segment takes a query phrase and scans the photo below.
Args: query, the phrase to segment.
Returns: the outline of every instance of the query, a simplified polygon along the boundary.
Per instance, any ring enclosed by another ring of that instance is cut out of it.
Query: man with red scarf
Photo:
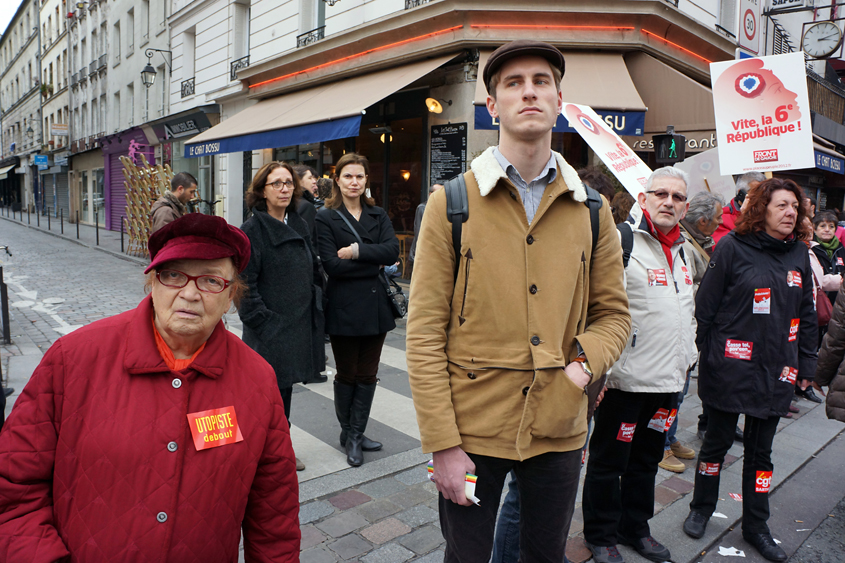
[[[654,171],[637,199],[643,215],[633,212],[627,222],[618,226],[626,258],[625,283],[632,320],[632,330],[625,349],[608,376],[607,391],[595,414],[595,424],[589,446],[589,456],[583,494],[584,535],[596,563],[623,563],[616,544],[630,545],[643,556],[652,561],[670,561],[670,551],[651,536],[648,521],[653,516],[655,476],[663,456],[665,437],[676,415],[678,393],[683,389],[687,371],[696,359],[693,287],[693,249],[688,247],[678,225],[688,210],[686,174],[672,166]]]

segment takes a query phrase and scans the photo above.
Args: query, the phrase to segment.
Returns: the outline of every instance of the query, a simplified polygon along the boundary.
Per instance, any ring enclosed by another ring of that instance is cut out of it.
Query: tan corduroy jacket
[[[587,402],[585,392],[567,377],[563,368],[577,356],[580,343],[597,378],[615,363],[625,346],[631,323],[623,280],[621,247],[609,206],[605,202],[600,211],[600,233],[595,256],[591,256],[591,230],[585,190],[573,168],[556,152],[559,174],[549,186],[530,226],[517,191],[489,149],[471,163],[471,172],[465,173],[470,215],[462,230],[460,266],[455,282],[451,225],[446,216],[445,190],[432,194],[423,219],[410,294],[410,308],[407,329],[407,359],[411,386],[424,452],[435,452],[459,445],[468,452],[508,459],[525,459],[551,451],[569,451],[581,448],[585,442]]]

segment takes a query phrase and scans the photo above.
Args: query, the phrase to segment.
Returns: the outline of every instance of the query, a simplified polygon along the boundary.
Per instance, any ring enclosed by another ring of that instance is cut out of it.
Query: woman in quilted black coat
[[[845,423],[845,360],[845,317],[845,298],[837,299],[830,322],[819,353],[814,385],[819,391],[824,386],[829,386],[826,402],[826,413],[829,419],[834,419]],[[845,293],[845,283],[839,289],[839,297]]]

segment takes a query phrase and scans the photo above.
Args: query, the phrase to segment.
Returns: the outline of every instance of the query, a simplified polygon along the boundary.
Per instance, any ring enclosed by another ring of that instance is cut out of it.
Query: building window
[[[114,122],[115,126],[114,129],[115,133],[121,129],[121,102],[120,104],[121,97],[119,92],[114,94],[114,104],[113,108]]]
[[[140,6],[141,14],[140,12],[141,19],[140,23],[141,27],[140,28],[142,39],[142,43],[146,43],[149,39],[149,31],[150,9],[150,4],[149,0],[142,0]]]
[[[135,109],[134,101],[134,84],[130,83],[127,87],[127,100],[128,104],[127,106],[128,116],[127,114],[128,120],[127,125],[131,127],[134,125],[134,107]]]
[[[114,64],[118,64],[120,62],[121,46],[121,31],[120,22],[114,23],[114,29],[112,46],[114,50],[115,62]]]
[[[134,51],[135,25],[134,8],[128,11],[127,16],[127,50],[126,57],[130,56]]]

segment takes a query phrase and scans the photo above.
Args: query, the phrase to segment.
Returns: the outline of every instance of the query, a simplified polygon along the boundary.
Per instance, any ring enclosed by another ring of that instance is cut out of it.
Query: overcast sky
[[[10,21],[19,7],[20,2],[16,0],[0,0],[0,30],[0,34],[4,32]]]

